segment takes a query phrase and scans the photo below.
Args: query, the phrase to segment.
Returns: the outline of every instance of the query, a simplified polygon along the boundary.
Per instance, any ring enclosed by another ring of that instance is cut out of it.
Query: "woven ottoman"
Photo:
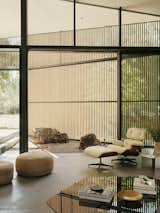
[[[53,156],[48,153],[44,151],[33,151],[31,152],[27,152],[19,155],[16,160],[16,170],[18,174],[19,175],[29,177],[34,177],[43,176],[51,173],[53,168]]]
[[[141,202],[143,198],[143,195],[139,192],[131,190],[121,190],[123,191],[119,191],[117,195],[118,199],[118,202],[120,206],[123,206],[129,208],[140,208],[142,206],[142,202]]]
[[[13,164],[11,162],[5,161],[0,161],[0,186],[8,184],[12,182],[13,176]]]

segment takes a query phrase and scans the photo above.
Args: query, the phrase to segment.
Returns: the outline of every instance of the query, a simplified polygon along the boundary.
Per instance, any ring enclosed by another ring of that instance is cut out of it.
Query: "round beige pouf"
[[[18,174],[18,175],[31,177],[36,176],[41,176],[46,175],[52,172],[53,166],[53,156],[48,153],[44,151],[34,151],[30,152],[27,152],[19,155],[16,160],[16,170]]]
[[[8,184],[12,182],[13,176],[13,164],[11,162],[5,161],[0,161],[0,186]]]

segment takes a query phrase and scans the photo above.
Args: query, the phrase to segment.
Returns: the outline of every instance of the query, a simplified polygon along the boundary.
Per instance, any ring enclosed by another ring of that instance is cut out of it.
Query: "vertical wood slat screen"
[[[152,47],[152,46],[156,47],[160,47],[160,19],[155,21],[144,22],[138,23],[126,24],[122,24],[122,46],[126,46],[148,47],[146,46]],[[80,29],[76,31],[76,44],[79,46],[118,46],[119,42],[119,28],[116,24],[112,26],[109,26],[93,28],[85,29]],[[66,46],[70,45],[73,46],[73,33],[72,29],[67,31],[53,32],[47,33],[28,35],[28,43],[31,45],[55,45]],[[16,44],[20,42],[20,37],[12,37],[10,38],[0,38],[0,44]]]
[[[116,138],[117,134],[117,60],[112,60],[110,61],[98,62],[94,63],[63,66],[52,67],[45,69],[37,69],[29,70],[29,86],[28,84],[29,92],[29,131],[32,132],[32,128],[39,127],[47,127],[56,128],[69,134],[69,137],[78,139],[83,135],[89,133],[95,133],[101,140],[105,139]],[[63,53],[61,57],[65,59],[65,64],[67,59],[71,58],[64,55],[68,53]],[[38,57],[31,61],[35,66],[34,60],[37,61]],[[99,57],[94,53],[95,58]],[[111,55],[115,57],[116,53]],[[85,61],[89,58],[87,55]],[[76,55],[75,58],[77,60]]]
[[[157,21],[145,22],[133,24],[126,24],[122,25],[122,46],[129,46],[146,47],[150,47],[154,46],[155,47],[159,47],[160,45],[160,22],[158,19]]]
[[[157,21],[141,22],[140,23],[124,24],[122,26],[122,46],[136,46],[141,47],[152,46],[159,47],[160,45],[160,20],[155,20]],[[115,25],[111,26],[109,26],[93,28],[83,29],[76,30],[76,45],[79,46],[118,46],[119,42],[119,26]],[[38,45],[56,45],[57,43],[60,45],[73,45],[73,31],[68,31],[64,32],[58,32],[30,35],[28,36],[29,40],[29,44]]]
[[[124,138],[128,128],[132,127],[136,127],[145,128],[149,130],[152,128],[158,128],[160,125],[160,55],[140,56],[133,55],[132,58],[127,58],[126,55],[124,60],[123,58],[122,69],[122,134]],[[152,136],[148,135],[148,140],[145,142],[151,145],[152,141],[151,137]]]
[[[143,22],[142,23],[124,24],[122,26],[122,46],[136,46],[141,47],[152,46],[159,47],[160,45],[160,22],[158,19],[157,21]],[[79,46],[118,46],[119,42],[119,28],[116,24],[112,26],[108,26],[104,27],[93,28],[77,30],[76,33],[76,44]],[[73,32],[71,31],[68,31],[64,32],[49,33],[30,35],[28,36],[29,40],[29,43],[35,45],[53,45],[57,43],[57,41],[60,45],[64,45],[71,44],[72,46],[72,36]]]

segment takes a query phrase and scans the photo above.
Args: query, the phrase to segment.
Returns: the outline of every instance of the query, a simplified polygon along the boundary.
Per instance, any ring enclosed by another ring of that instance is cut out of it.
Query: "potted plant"
[[[158,128],[154,128],[150,129],[150,132],[152,137],[155,142],[155,153],[156,155],[160,155],[160,127]]]

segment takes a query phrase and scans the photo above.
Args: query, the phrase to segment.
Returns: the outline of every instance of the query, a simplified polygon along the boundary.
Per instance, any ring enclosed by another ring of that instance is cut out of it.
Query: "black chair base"
[[[102,159],[100,157],[100,162],[98,163],[88,164],[88,167],[96,166],[99,170],[100,169],[104,167],[111,167],[112,169],[112,165],[110,165],[102,163]]]
[[[124,165],[134,166],[138,166],[137,165],[136,159],[132,158],[119,158],[117,159],[113,159],[112,162],[115,161],[119,162]]]

